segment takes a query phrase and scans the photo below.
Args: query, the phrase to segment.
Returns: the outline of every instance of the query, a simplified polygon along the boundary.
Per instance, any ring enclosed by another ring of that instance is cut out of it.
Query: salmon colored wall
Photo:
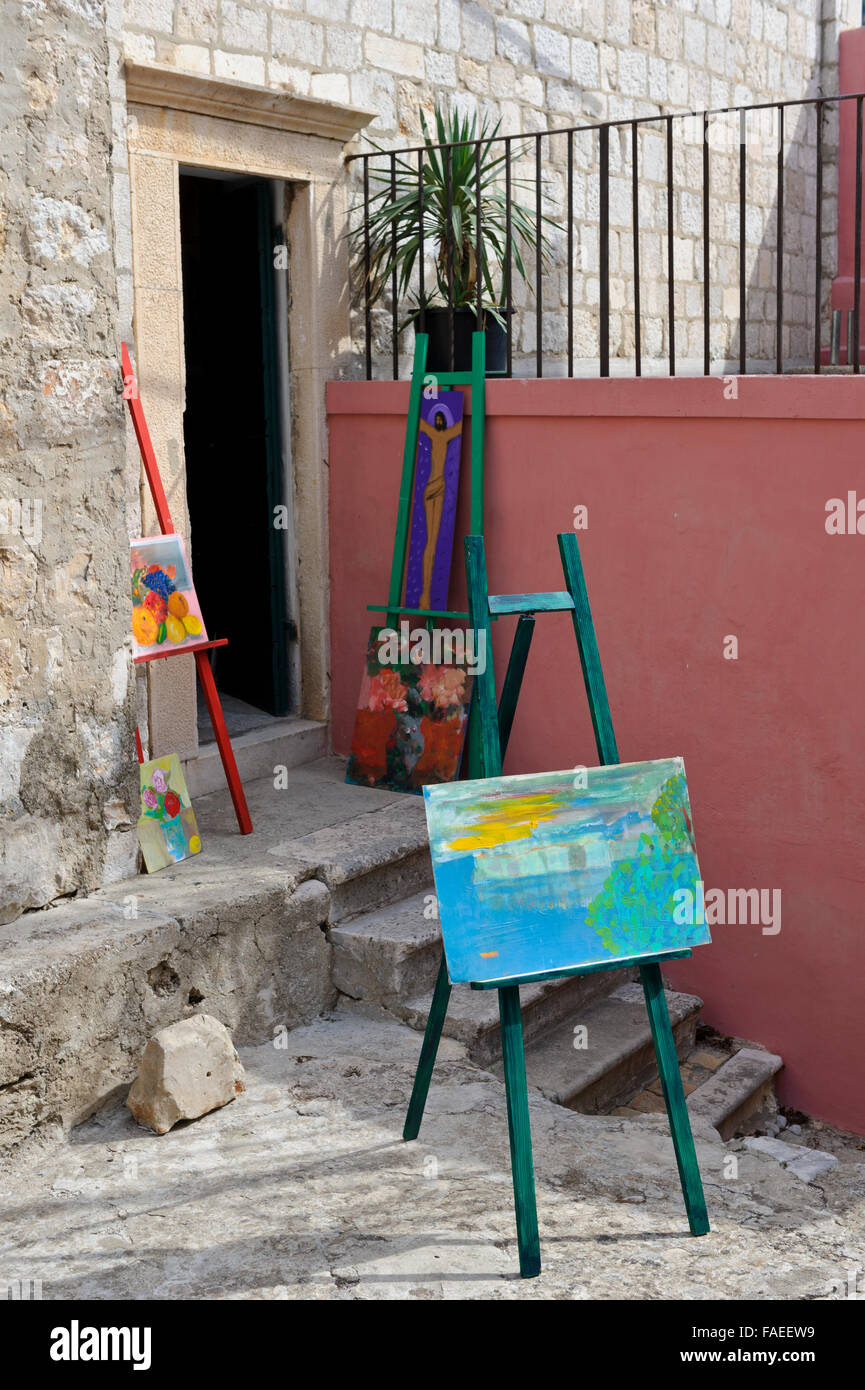
[[[780,1097],[811,1114],[865,1133],[865,535],[827,535],[826,500],[864,489],[865,380],[840,377],[732,378],[739,396],[727,400],[721,379],[613,381],[501,381],[488,384],[486,538],[492,593],[562,588],[555,534],[572,526],[575,505],[587,505],[589,526],[579,537],[621,758],[628,761],[681,754],[685,758],[705,887],[781,889],[783,922],[779,935],[763,935],[759,925],[715,927],[713,945],[667,973],[673,984],[705,998],[704,1016],[716,1029],[763,1043],[785,1057]],[[337,752],[348,750],[370,616],[364,604],[386,601],[407,401],[406,383],[329,384],[333,741]],[[505,771],[554,770],[597,760],[568,617],[550,614],[539,620]],[[500,684],[513,619],[497,624],[496,667]],[[455,560],[451,606],[465,606],[461,549]],[[468,450],[465,446],[459,537],[467,526]],[[722,658],[727,635],[739,638],[739,660]]]

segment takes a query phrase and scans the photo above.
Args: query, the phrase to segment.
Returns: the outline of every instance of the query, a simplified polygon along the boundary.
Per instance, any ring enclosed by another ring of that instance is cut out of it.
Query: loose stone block
[[[817,1150],[802,1148],[797,1158],[787,1163],[786,1167],[804,1182],[811,1182],[816,1178],[834,1168],[839,1161],[836,1156]]]
[[[802,1181],[808,1183],[835,1167],[839,1161],[835,1155],[771,1138],[750,1138],[745,1140],[745,1145],[752,1150],[766,1154],[774,1158]]]
[[[785,1165],[798,1158],[800,1151],[797,1147],[780,1140],[768,1137],[749,1137],[744,1140],[745,1147],[753,1151],[764,1154],[774,1158],[779,1162]]]
[[[211,1015],[199,1014],[162,1029],[149,1041],[143,1055],[138,1075],[128,1095],[126,1104],[138,1122],[160,1134],[168,1132],[178,1120],[196,1118],[226,1104],[244,1089],[244,1073],[227,1028]]]

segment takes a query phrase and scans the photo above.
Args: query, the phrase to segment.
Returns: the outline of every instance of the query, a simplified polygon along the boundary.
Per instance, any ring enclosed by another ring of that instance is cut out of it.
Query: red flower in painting
[[[351,755],[357,773],[373,782],[383,776],[386,765],[386,752],[388,741],[396,725],[396,716],[392,708],[377,711],[358,709],[351,749]]]
[[[455,715],[443,720],[422,716],[420,723],[420,730],[424,743],[424,749],[412,772],[412,784],[418,786],[429,780],[450,781],[456,775],[463,735],[464,715]]]
[[[465,673],[458,668],[445,666],[425,665],[422,670],[419,682],[419,691],[423,700],[434,703],[436,709],[445,709],[452,705],[461,704],[464,698]]]
[[[374,712],[389,709],[401,711],[406,711],[406,688],[395,671],[385,670],[374,676],[370,681],[369,696],[369,709]]]
[[[181,808],[181,804],[178,796],[173,791],[168,791],[165,795],[165,808],[168,816],[172,818],[178,815]]]

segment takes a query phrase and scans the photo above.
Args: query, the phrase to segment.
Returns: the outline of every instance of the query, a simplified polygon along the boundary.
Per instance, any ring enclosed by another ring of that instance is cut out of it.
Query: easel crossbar
[[[367,604],[366,609],[370,612],[383,612],[409,616],[417,616],[427,618],[444,618],[460,620],[468,620],[469,614],[465,612],[455,612],[444,610],[438,610],[404,607],[395,607],[385,604]]]
[[[503,595],[489,595],[489,610],[491,617],[529,613],[565,611],[572,611],[575,606],[572,596],[567,591],[542,593]]]
[[[672,960],[692,957],[691,948],[667,952],[649,957],[630,957],[587,965],[583,965],[564,970],[558,969],[530,974],[487,981],[474,981],[470,983],[470,989],[479,991],[496,989],[514,985],[519,986],[597,973],[612,970],[618,970],[655,964],[661,965]]]

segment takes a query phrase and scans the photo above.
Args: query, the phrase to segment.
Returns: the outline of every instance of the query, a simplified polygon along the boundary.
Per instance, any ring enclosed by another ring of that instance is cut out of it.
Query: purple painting
[[[436,399],[422,399],[419,441],[412,507],[405,601],[407,607],[438,610],[447,609],[460,464],[463,399],[462,391],[439,392]]]

